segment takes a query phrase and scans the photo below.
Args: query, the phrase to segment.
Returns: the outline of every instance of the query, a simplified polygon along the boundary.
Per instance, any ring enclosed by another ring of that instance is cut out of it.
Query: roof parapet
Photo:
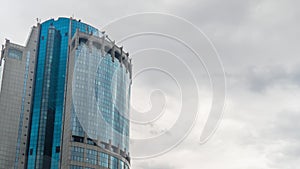
[[[116,58],[120,62],[120,66],[124,66],[126,68],[126,72],[129,72],[130,76],[130,80],[132,77],[132,67],[131,58],[129,57],[129,53],[124,51],[123,48],[123,46],[120,47],[116,45],[115,41],[110,40],[105,33],[104,35],[100,37],[92,35],[87,33],[81,32],[78,30],[76,30],[76,32],[71,41],[70,45],[72,45],[70,48],[72,50],[77,49],[77,47],[79,44],[80,39],[85,39],[83,40],[89,42],[85,44],[89,45],[98,44],[99,48],[103,54],[107,53],[111,53],[112,61],[115,61]],[[74,47],[72,44],[75,44]]]

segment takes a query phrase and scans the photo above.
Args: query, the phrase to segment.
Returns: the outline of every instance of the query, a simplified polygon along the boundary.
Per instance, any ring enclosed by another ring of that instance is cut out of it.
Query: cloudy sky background
[[[300,47],[300,13],[299,8],[300,2],[291,0],[228,0],[224,1],[220,0],[178,1],[165,0],[143,1],[135,0],[120,2],[113,0],[104,2],[93,0],[84,2],[77,0],[61,1],[57,0],[49,1],[20,1],[2,1],[0,13],[1,21],[0,38],[3,44],[5,37],[16,43],[24,44],[31,27],[36,23],[35,18],[39,17],[43,21],[61,16],[73,16],[100,29],[112,20],[135,13],[144,12],[160,12],[180,16],[193,23],[207,35],[216,47],[223,63],[227,79],[227,93],[226,108],[221,122],[216,132],[206,144],[199,144],[199,138],[211,103],[212,95],[207,77],[202,77],[202,81],[199,85],[201,96],[199,100],[200,107],[197,122],[189,136],[179,145],[167,153],[157,157],[143,160],[133,160],[134,169],[241,169],[298,169],[300,162],[300,103],[300,85]],[[164,75],[156,77],[156,84],[151,80],[156,73],[136,80],[133,85],[133,107],[141,111],[151,108],[149,93],[154,86],[166,89],[165,95],[169,104],[164,115],[156,123],[149,126],[132,126],[132,137],[139,138],[144,138],[155,135],[167,130],[172,124],[176,123],[176,118],[181,112],[175,112],[180,101],[177,97],[176,89]],[[157,51],[142,54],[146,58],[143,62],[137,55],[132,57],[135,68],[144,67],[151,62],[150,56]],[[134,47],[142,45],[136,41],[123,45],[130,53],[134,53]],[[162,38],[155,43],[161,45],[167,44]],[[157,100],[161,97],[153,93],[153,101]],[[179,80],[184,80],[185,76],[176,76]],[[150,151],[151,147],[146,147],[141,151]],[[185,57],[183,53],[178,52],[178,57]],[[199,72],[205,75],[205,71],[200,67]],[[163,52],[156,56],[164,57]],[[163,29],[175,29],[167,26]],[[187,87],[189,83],[180,85]],[[144,41],[141,37],[138,42]],[[131,31],[125,29],[119,31]],[[186,35],[190,36],[187,30]],[[154,46],[151,42],[147,42]]]

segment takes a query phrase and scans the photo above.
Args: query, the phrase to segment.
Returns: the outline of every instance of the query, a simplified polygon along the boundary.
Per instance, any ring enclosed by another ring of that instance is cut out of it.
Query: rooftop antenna
[[[40,24],[41,20],[40,18],[36,18],[37,25],[38,24]]]
[[[111,42],[114,42],[108,37],[109,36],[105,34],[106,38]]]

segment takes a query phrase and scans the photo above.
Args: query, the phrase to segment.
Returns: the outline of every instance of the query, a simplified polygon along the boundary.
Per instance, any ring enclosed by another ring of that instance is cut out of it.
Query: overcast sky
[[[215,134],[204,144],[199,144],[200,135],[210,108],[212,97],[212,91],[207,77],[197,78],[200,95],[199,102],[199,115],[195,126],[183,142],[168,152],[156,157],[133,161],[133,169],[282,169],[298,169],[300,162],[300,84],[300,21],[300,2],[295,0],[188,0],[184,1],[174,0],[161,0],[143,1],[139,0],[119,1],[111,0],[107,1],[87,0],[89,1],[69,0],[38,1],[30,0],[26,1],[19,0],[1,2],[0,18],[1,16],[0,39],[3,44],[5,37],[16,43],[24,44],[26,40],[32,25],[36,24],[35,18],[40,17],[43,21],[60,16],[73,16],[100,29],[111,21],[124,16],[142,12],[160,12],[174,15],[184,18],[194,24],[211,40],[218,52],[223,64],[227,80],[227,94],[226,105],[222,120]],[[134,79],[132,93],[132,105],[136,110],[143,111],[159,105],[154,102],[162,98],[160,94],[164,94],[166,105],[165,112],[155,123],[142,126],[132,123],[132,138],[148,138],[166,132],[174,123],[180,123],[176,120],[182,112],[176,110],[181,103],[179,90],[170,76],[153,73]],[[158,45],[171,52],[176,48],[162,38],[154,39],[142,38],[122,43],[125,49],[132,54],[137,53],[133,56],[134,72],[136,73],[144,67],[159,63],[151,61],[161,58],[163,63],[168,63],[169,52],[153,50],[149,53],[137,52],[138,49],[143,49],[147,46],[154,48]],[[171,31],[182,30],[188,37],[194,35],[183,27],[170,27],[173,25],[165,19],[162,29]],[[148,21],[145,23],[132,23],[125,28],[121,27],[117,29],[120,33],[129,32],[137,27],[153,23]],[[176,58],[164,66],[170,71],[176,68],[174,74],[183,73],[183,68],[177,67]],[[183,92],[192,97],[194,92],[188,81],[179,83],[180,88],[191,88]],[[183,75],[174,76],[177,81],[185,81],[187,77]],[[187,54],[180,50],[177,55],[184,60]],[[189,106],[198,108],[190,97],[191,100],[186,101]],[[149,97],[152,90],[158,88],[166,91],[154,93]],[[152,148],[147,146],[138,151],[150,152]],[[199,75],[205,75],[204,69],[199,65]],[[118,37],[115,32],[111,31],[112,37]],[[190,66],[193,70],[197,65]]]

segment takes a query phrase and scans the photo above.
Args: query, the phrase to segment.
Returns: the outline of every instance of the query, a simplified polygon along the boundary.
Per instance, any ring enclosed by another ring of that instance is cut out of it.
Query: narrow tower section
[[[23,46],[12,43],[7,39],[3,49],[1,58],[5,60],[5,64],[3,72],[2,86],[0,96],[0,168],[4,169],[12,168],[17,169],[22,169],[26,168],[27,160],[28,135],[30,134],[30,126],[32,106],[33,93],[37,52],[37,51],[40,26],[39,23],[37,27],[33,27],[27,41],[26,46]]]

